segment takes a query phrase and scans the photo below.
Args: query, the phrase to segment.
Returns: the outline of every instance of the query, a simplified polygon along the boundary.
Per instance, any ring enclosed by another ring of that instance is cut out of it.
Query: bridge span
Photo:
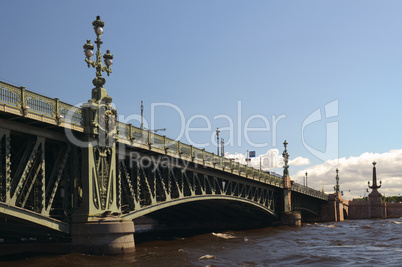
[[[93,88],[93,98],[80,108],[0,81],[0,212],[1,222],[0,238],[5,242],[14,242],[23,238],[34,237],[38,239],[54,240],[58,239],[69,240],[77,247],[88,247],[89,242],[104,242],[106,236],[107,243],[95,248],[103,252],[114,251],[118,248],[129,248],[134,241],[126,237],[134,234],[133,220],[146,215],[165,225],[185,227],[262,227],[276,221],[289,223],[288,216],[295,213],[320,218],[322,205],[328,201],[328,196],[320,192],[293,182],[289,177],[286,163],[284,175],[280,178],[270,173],[266,173],[231,160],[149,131],[116,121],[116,111],[111,106],[111,100],[104,88]]]

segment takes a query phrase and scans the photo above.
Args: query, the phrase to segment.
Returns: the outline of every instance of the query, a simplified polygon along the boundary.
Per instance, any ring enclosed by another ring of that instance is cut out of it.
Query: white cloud
[[[366,152],[357,157],[341,158],[333,160],[329,160],[325,163],[309,167],[296,173],[291,178],[302,185],[306,170],[308,173],[308,186],[320,191],[323,185],[326,193],[333,193],[333,188],[336,183],[336,168],[339,168],[340,188],[344,193],[344,199],[350,199],[367,195],[367,181],[372,182],[373,161],[377,161],[377,181],[382,180],[382,186],[379,190],[383,195],[390,196],[402,194],[402,148],[384,153],[372,153]],[[282,155],[278,149],[270,149],[264,154],[258,155],[247,164],[259,170],[260,166],[260,157],[261,159],[261,166],[264,171],[268,170],[279,169],[283,167],[283,160]],[[310,164],[310,160],[299,156],[289,161],[290,171],[292,170],[292,166],[305,166]],[[242,164],[246,164],[246,154],[237,153],[233,154],[226,153],[226,158],[233,158]]]
[[[264,154],[257,155],[253,159],[252,157],[250,163],[249,161],[249,166],[259,169],[260,167],[260,159],[261,161],[261,167],[264,171],[282,168],[284,164],[282,155],[278,149],[270,149]],[[310,164],[309,158],[298,157],[289,161],[289,165],[301,166]],[[230,154],[226,153],[225,157],[234,159],[242,164],[246,164],[246,155],[238,153],[234,154]]]
[[[339,168],[340,187],[344,194],[344,198],[349,199],[366,195],[367,181],[372,181],[373,161],[377,161],[377,181],[382,180],[382,186],[378,191],[387,196],[402,194],[402,149],[392,150],[385,153],[364,153],[357,157],[341,158],[339,160],[330,160],[322,164],[313,166],[298,172],[294,175],[292,175],[292,179],[302,184],[306,170],[308,173],[308,186],[316,189],[321,190],[323,183],[327,193],[333,193],[333,187],[336,183],[336,168]],[[334,167],[336,161],[339,163]]]
[[[304,158],[300,156],[294,159],[289,161],[289,165],[292,166],[292,165],[295,166],[299,166],[310,165],[310,160],[308,158]]]

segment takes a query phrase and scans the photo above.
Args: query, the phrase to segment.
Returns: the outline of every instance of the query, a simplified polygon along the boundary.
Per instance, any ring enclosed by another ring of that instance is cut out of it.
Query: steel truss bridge
[[[289,209],[320,217],[321,204],[328,202],[328,196],[321,192],[292,182],[288,187],[283,179],[242,164],[155,133],[113,120],[113,112],[106,108],[105,116],[92,117],[92,124],[88,122],[95,102],[90,102],[86,107],[78,107],[6,83],[0,81],[0,241],[28,238],[34,234],[39,238],[54,239],[71,235],[71,225],[80,220],[87,222],[112,218],[129,221],[145,215],[172,223],[192,219],[192,225],[206,223],[213,218],[218,222],[233,222],[247,218],[250,224],[254,221],[279,220],[284,210],[284,192],[289,191],[291,196]],[[89,149],[76,144],[83,142],[102,134],[102,124],[94,124],[95,118],[105,120],[106,137],[113,141],[103,146],[95,145]]]

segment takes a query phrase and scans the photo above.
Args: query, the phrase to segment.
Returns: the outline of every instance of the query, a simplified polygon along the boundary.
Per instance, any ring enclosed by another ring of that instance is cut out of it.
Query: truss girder
[[[265,210],[274,216],[278,216],[277,205],[278,198],[276,193],[277,189],[256,181],[240,179],[234,175],[228,175],[216,172],[210,171],[202,167],[197,168],[195,167],[189,168],[183,167],[189,165],[171,164],[156,164],[157,160],[130,162],[128,158],[123,159],[120,157],[118,165],[119,167],[118,172],[120,177],[123,194],[121,200],[123,217],[128,218],[138,217],[141,214],[172,205],[198,200],[217,199],[229,199],[251,203]]]
[[[291,197],[291,202],[292,210],[297,211],[303,211],[315,216],[319,217],[321,213],[321,206],[322,202],[315,198],[302,194],[296,192],[292,192]]]
[[[71,165],[72,161],[70,155],[72,145],[62,142],[49,139],[42,136],[37,136],[15,132],[11,130],[0,128],[0,194],[1,216],[14,218],[32,222],[36,224],[45,226],[58,231],[67,232],[65,224],[69,222],[69,217],[66,215],[71,212],[72,207],[71,202],[73,198],[73,191],[70,182],[73,171]]]

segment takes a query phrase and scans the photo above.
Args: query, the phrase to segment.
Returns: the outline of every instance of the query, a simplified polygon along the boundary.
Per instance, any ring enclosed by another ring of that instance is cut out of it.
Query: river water
[[[402,266],[402,218],[397,219],[357,220],[350,220],[339,222],[306,224],[302,227],[274,227],[254,230],[213,233],[204,234],[186,238],[177,238],[173,240],[161,240],[141,243],[136,246],[136,252],[131,255],[117,256],[92,256],[79,254],[57,255],[44,255],[22,259],[16,259],[5,261],[0,261],[0,266],[126,266],[289,266],[298,265],[321,266],[373,266],[379,264],[383,266]]]

